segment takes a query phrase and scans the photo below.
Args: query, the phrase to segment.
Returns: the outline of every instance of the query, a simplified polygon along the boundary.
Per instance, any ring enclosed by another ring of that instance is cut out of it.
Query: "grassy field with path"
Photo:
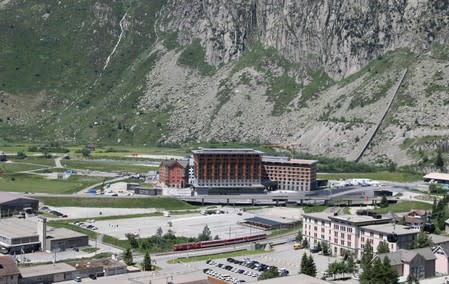
[[[122,208],[159,208],[169,210],[194,209],[196,207],[185,202],[174,198],[164,197],[133,198],[107,197],[66,197],[51,197],[37,196],[36,198],[48,206],[65,207],[67,206],[76,207]]]
[[[389,212],[395,213],[402,212],[407,212],[411,210],[430,210],[432,209],[432,205],[433,204],[416,201],[401,201],[395,204],[390,204],[388,207],[384,208],[380,208],[374,209],[375,212],[381,214],[385,214]]]
[[[74,193],[92,184],[102,182],[104,178],[100,177],[84,176],[79,176],[73,175],[64,180],[52,180],[44,178],[40,176],[30,175],[25,174],[23,175],[15,174],[17,175],[10,175],[0,176],[0,191],[15,192],[49,193],[56,194],[69,194]]]

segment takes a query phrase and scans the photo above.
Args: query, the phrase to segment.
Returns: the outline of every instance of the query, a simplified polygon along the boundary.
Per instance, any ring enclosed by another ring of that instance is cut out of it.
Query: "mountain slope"
[[[208,1],[204,0],[92,1],[64,2],[11,0],[0,2],[0,108],[0,130],[4,141],[27,139],[33,141],[52,139],[77,143],[89,141],[132,144],[176,144],[209,141],[227,141],[261,143],[298,143],[300,150],[316,154],[335,156],[355,160],[362,153],[362,160],[379,163],[418,164],[424,167],[432,165],[436,150],[448,152],[448,100],[449,49],[447,45],[448,27],[448,5],[443,1],[394,0],[387,1],[279,0]]]

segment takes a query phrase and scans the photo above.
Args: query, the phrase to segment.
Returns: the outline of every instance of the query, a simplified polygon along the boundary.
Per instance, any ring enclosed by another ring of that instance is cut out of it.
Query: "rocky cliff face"
[[[77,143],[181,144],[195,142],[225,141],[272,144],[277,143],[294,143],[302,151],[354,160],[362,154],[362,160],[385,163],[430,165],[437,150],[449,153],[449,38],[449,3],[445,0],[148,0],[134,1],[83,0],[70,2],[44,0],[38,5],[22,0],[0,1],[0,42],[4,44],[0,50],[0,108],[0,133],[7,133],[0,139],[59,140]]]
[[[254,41],[259,41],[266,47],[274,47],[289,59],[302,65],[314,69],[324,68],[333,78],[342,78],[357,71],[369,62],[388,51],[400,48],[409,48],[412,52],[421,53],[428,50],[434,42],[447,43],[449,17],[447,1],[421,0],[250,0],[197,0],[193,1],[171,0],[167,5],[162,15],[161,30],[179,31],[179,42],[185,44],[198,37],[206,50],[207,61],[211,64],[218,65],[239,57]]]

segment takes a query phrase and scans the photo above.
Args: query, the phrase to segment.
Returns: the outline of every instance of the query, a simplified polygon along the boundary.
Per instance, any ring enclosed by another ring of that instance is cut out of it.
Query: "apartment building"
[[[314,160],[290,159],[287,157],[282,157],[264,156],[262,159],[262,183],[265,185],[269,185],[279,190],[302,191],[310,191],[316,188],[316,165],[318,161]]]
[[[334,215],[327,213],[311,213],[303,215],[303,235],[311,247],[315,246],[320,242],[328,242],[332,255],[343,255],[345,251],[349,251],[359,257],[362,249],[362,244],[361,231],[365,226],[385,224],[391,222],[392,218],[386,217],[374,218],[369,216],[349,215]],[[362,232],[370,234],[373,230],[365,230]],[[366,242],[365,238],[362,239]]]
[[[189,160],[176,160],[172,159],[170,160],[163,160],[160,164],[160,170],[159,181],[161,184],[169,187],[182,188],[186,186],[188,182],[188,168]]]

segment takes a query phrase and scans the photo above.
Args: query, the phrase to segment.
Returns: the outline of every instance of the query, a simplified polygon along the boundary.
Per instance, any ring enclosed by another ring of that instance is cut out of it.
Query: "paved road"
[[[62,164],[61,163],[62,157],[58,157],[54,159],[56,168],[63,168]]]

